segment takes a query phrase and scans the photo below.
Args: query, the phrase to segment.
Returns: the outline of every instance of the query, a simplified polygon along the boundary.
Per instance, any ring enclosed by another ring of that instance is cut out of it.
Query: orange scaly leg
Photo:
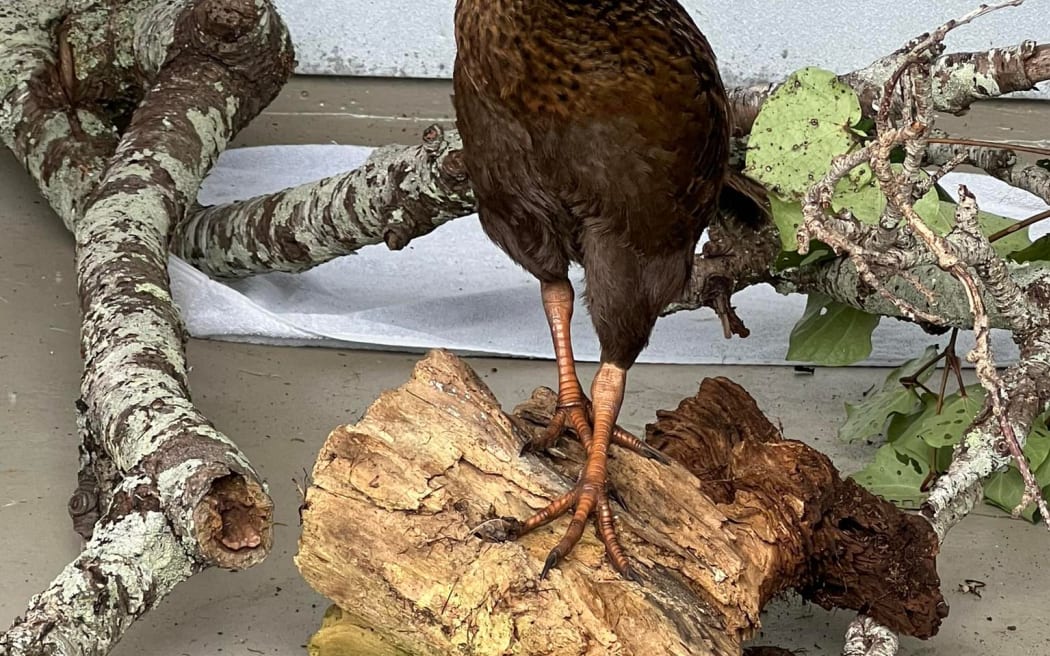
[[[574,290],[568,281],[541,284],[541,293],[545,312],[550,328],[558,370],[558,401],[555,413],[543,435],[531,442],[529,448],[539,451],[553,446],[566,430],[571,430],[583,444],[585,448],[589,448],[590,428],[595,419],[591,402],[584,394],[576,372],[571,340],[570,326],[573,313]],[[619,426],[614,425],[611,437],[611,443],[668,465],[669,460],[661,453]]]
[[[625,578],[639,580],[617,539],[607,486],[607,455],[614,431],[615,421],[622,402],[626,377],[626,370],[608,363],[603,363],[596,374],[592,387],[594,422],[593,432],[587,421],[581,418],[573,422],[574,429],[587,446],[587,458],[578,482],[571,491],[560,497],[520,525],[517,532],[520,536],[571,511],[572,518],[565,534],[548,556],[541,574],[542,579],[579,542],[591,514],[595,515],[597,531],[612,565]]]
[[[540,449],[552,446],[566,429],[571,429],[587,450],[587,458],[579,479],[573,489],[560,497],[517,527],[516,534],[521,535],[571,512],[572,518],[565,534],[546,559],[541,578],[562,558],[568,554],[581,538],[589,517],[595,515],[597,532],[604,545],[611,564],[625,578],[637,580],[637,576],[626,557],[616,535],[610,497],[613,490],[607,482],[607,458],[610,444],[615,444],[666,463],[666,457],[617,425],[616,420],[623,400],[626,372],[623,368],[604,362],[596,373],[592,386],[593,403],[584,395],[576,373],[571,341],[570,326],[573,309],[573,289],[568,281],[542,284],[542,298],[551,331],[557,361],[559,388],[557,409],[544,435],[533,443],[531,447]]]

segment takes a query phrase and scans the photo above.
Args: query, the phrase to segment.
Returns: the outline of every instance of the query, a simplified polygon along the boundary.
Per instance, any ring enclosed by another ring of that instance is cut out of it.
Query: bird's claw
[[[542,435],[536,436],[523,446],[521,453],[547,451],[567,432],[573,432],[587,449],[589,437],[583,437],[589,430],[581,430],[584,426],[589,429],[593,426],[593,410],[591,402],[585,398],[581,401],[563,403],[559,402],[553,415]],[[613,444],[664,465],[671,465],[671,460],[667,456],[620,426],[615,425],[610,439]]]
[[[558,549],[552,549],[546,559],[539,578],[542,580],[546,579],[551,569],[555,567],[561,558],[562,556]]]

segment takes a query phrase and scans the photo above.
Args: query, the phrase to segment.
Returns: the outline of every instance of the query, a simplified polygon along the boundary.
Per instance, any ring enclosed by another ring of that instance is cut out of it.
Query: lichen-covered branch
[[[1039,83],[1050,79],[1050,45],[1027,41],[1019,45],[980,52],[954,53],[938,57],[932,65],[932,75],[935,85],[932,108],[938,111],[960,115],[976,102],[999,97],[1014,92],[1031,90]],[[907,53],[899,52],[874,62],[864,68],[838,77],[857,92],[866,115],[872,116],[878,107],[886,80],[899,68]],[[729,94],[734,106],[734,115],[737,135],[749,133],[755,117],[766,99],[776,90],[776,84],[732,90]],[[894,101],[893,110],[898,113],[902,106],[898,97]]]
[[[226,205],[196,209],[177,227],[172,251],[206,273],[222,277],[239,277],[272,271],[299,272],[382,240],[395,250],[446,221],[473,212],[473,198],[464,174],[457,132],[428,129],[423,146],[388,147],[378,151],[357,171],[265,196]],[[954,93],[935,100],[935,108],[958,113],[981,99],[1025,89],[1050,77],[1050,47],[1026,43],[1014,48],[951,55],[938,59],[934,66],[937,80]],[[760,281],[764,264],[768,264],[766,244],[756,245],[751,261],[732,245],[740,242],[717,239],[710,250],[719,263],[714,265],[698,258],[695,279],[685,297],[668,311],[706,306],[715,308],[731,333],[746,331],[732,315],[724,290]],[[872,114],[886,79],[900,61],[897,54],[843,77],[861,96],[866,113]],[[737,136],[746,136],[763,102],[779,85],[771,84],[730,90]],[[764,240],[773,236],[770,230],[762,230],[752,238]]]
[[[0,12],[0,131],[76,238],[77,280],[82,316],[81,346],[85,361],[80,412],[83,469],[72,507],[79,532],[92,535],[83,555],[67,567],[0,642],[0,654],[104,654],[132,621],[155,605],[172,586],[202,568],[215,565],[239,569],[260,562],[272,543],[272,504],[258,475],[238,448],[195,409],[189,397],[182,325],[168,289],[166,264],[171,227],[193,202],[202,179],[230,138],[274,97],[292,69],[291,45],[285,27],[267,0],[151,0],[67,2],[34,0]]]
[[[927,150],[925,160],[927,164],[943,166],[956,157],[962,157],[970,164],[979,168],[1012,186],[1030,192],[1050,205],[1050,171],[1040,166],[1025,163],[1004,143],[1000,148],[960,139],[957,143],[932,143]]]
[[[78,557],[61,572],[47,590],[34,597],[25,613],[0,640],[0,654],[7,656],[104,654],[117,642],[133,621],[146,612],[180,582],[202,569],[202,563],[185,550],[185,545],[173,531],[151,481],[145,478],[126,478],[114,494],[109,514],[97,523],[92,537]],[[92,600],[91,604],[70,604],[71,599]]]
[[[469,184],[458,134],[445,134],[436,124],[425,131],[422,145],[414,147],[389,146],[376,150],[362,166],[351,172],[273,194],[227,205],[197,209],[175,228],[171,251],[207,274],[219,277],[237,277],[273,271],[298,272],[381,241],[394,251],[404,247],[413,238],[425,235],[443,223],[474,211],[474,195]]]

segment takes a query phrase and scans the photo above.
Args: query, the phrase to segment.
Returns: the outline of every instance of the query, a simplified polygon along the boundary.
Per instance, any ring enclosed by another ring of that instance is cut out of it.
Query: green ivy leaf
[[[1023,229],[997,241],[992,244],[996,253],[1003,257],[1007,257],[1012,253],[1023,250],[1032,245],[1028,229]],[[981,211],[978,215],[978,221],[984,235],[990,235],[1016,224],[1016,220]]]
[[[799,200],[805,190],[826,174],[832,159],[849,151],[859,140],[853,127],[862,117],[859,100],[852,89],[838,80],[834,72],[808,67],[794,73],[764,104],[755,121],[748,143],[745,172],[783,198]]]
[[[786,252],[797,252],[798,246],[796,237],[798,229],[803,222],[803,216],[801,202],[792,200],[786,201],[774,195],[770,195],[769,199],[772,212],[772,217],[781,239],[782,250]]]
[[[880,448],[876,453],[874,462],[852,476],[855,481],[873,493],[904,507],[917,507],[925,498],[925,494],[919,490],[928,472],[928,466],[898,453],[890,443]]]
[[[920,405],[916,410],[909,414],[892,414],[885,427],[886,440],[889,442],[896,442],[906,435],[913,424],[918,421],[929,402],[928,398],[936,398],[931,395],[924,393],[920,399]]]
[[[1015,467],[1011,466],[1007,471],[994,474],[986,481],[984,486],[985,500],[992,505],[1011,513],[1021,501],[1024,489],[1023,479],[1020,473]],[[1031,503],[1021,512],[1021,516],[1031,522],[1035,522],[1038,510],[1036,504]]]
[[[865,164],[852,171],[850,176],[840,181],[836,187],[832,202],[832,207],[836,212],[847,208],[861,222],[874,226],[884,213],[887,205],[887,199],[879,187],[869,166]],[[940,210],[938,192],[932,188],[925,196],[915,203],[915,210],[924,221],[940,234],[947,234],[952,224],[945,221]],[[893,170],[899,173],[903,167],[899,165],[893,165]],[[928,177],[924,172],[922,177]]]
[[[922,355],[891,371],[880,388],[870,393],[860,404],[846,404],[847,419],[839,429],[838,435],[841,440],[848,442],[873,439],[883,434],[887,424],[893,415],[909,416],[923,406],[922,400],[916,392],[901,385],[900,380],[911,376],[936,355],[938,350],[936,346],[928,346]],[[936,368],[930,367],[919,376],[920,382],[924,382],[930,378]]]
[[[1046,427],[1045,416],[1038,419],[1026,443],[1024,451],[1038,483],[1043,489],[1044,497],[1050,497],[1050,431]],[[985,497],[988,502],[1008,512],[1012,512],[1019,502],[1023,493],[1023,480],[1016,466],[1012,465],[1007,471],[998,473],[989,479],[985,486]],[[1031,522],[1036,522],[1038,510],[1035,504],[1029,504],[1020,515]]]
[[[844,366],[864,359],[870,355],[872,349],[871,336],[881,317],[858,310],[817,293],[811,293],[808,298],[805,313],[792,330],[790,337],[787,359],[829,366]]]
[[[968,396],[964,397],[957,393],[946,397],[941,414],[936,413],[936,398],[928,395],[929,400],[920,416],[901,434],[901,439],[910,439],[917,436],[934,448],[954,445],[959,441],[983,404],[984,390],[978,384],[967,388]]]
[[[940,467],[939,450],[931,448],[917,433],[910,433],[902,436],[890,443],[898,454],[907,457],[919,465],[924,474],[929,472],[931,467],[936,467],[938,471],[945,471]],[[951,446],[945,449],[949,455],[948,463],[950,464]]]

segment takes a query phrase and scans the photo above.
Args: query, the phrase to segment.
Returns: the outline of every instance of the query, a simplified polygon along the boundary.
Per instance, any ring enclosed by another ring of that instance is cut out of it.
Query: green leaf
[[[1024,488],[1023,480],[1020,472],[1012,465],[1008,470],[994,474],[984,483],[985,501],[999,508],[1012,513],[1022,499]],[[1037,504],[1031,503],[1021,512],[1021,516],[1031,522],[1036,522]]]
[[[852,171],[850,176],[840,181],[836,187],[832,202],[832,207],[836,212],[847,208],[861,222],[871,225],[877,224],[884,212],[888,202],[878,185],[869,166],[865,164]],[[934,188],[914,204],[915,210],[924,221],[939,234],[947,234],[952,224],[945,221],[940,211],[938,193]],[[895,164],[893,170],[899,173],[903,167]],[[922,177],[929,177],[922,173]]]
[[[1038,239],[1030,246],[1021,250],[1015,251],[1008,255],[1009,259],[1019,263],[1038,261],[1050,261],[1050,235],[1045,235]]]
[[[1012,253],[1026,249],[1032,244],[1027,227],[995,242],[992,245],[996,253],[1003,257],[1007,257]],[[984,235],[991,235],[1017,223],[1014,219],[1007,218],[981,211],[978,215],[978,222]]]
[[[1034,473],[1038,481],[1043,485],[1050,485],[1050,456],[1043,459],[1042,463],[1033,466]],[[1045,429],[1045,425],[1041,423],[1040,425],[1043,431]],[[1043,422],[1041,418],[1039,422]]]
[[[793,329],[790,337],[787,359],[829,366],[843,366],[865,359],[872,352],[871,335],[881,317],[863,312],[817,293],[811,293],[808,298],[805,313]]]
[[[916,392],[901,385],[900,380],[912,376],[925,364],[935,357],[938,350],[936,346],[928,346],[922,355],[891,371],[880,388],[868,394],[862,402],[857,404],[846,404],[847,419],[838,432],[839,438],[847,442],[872,439],[882,435],[887,424],[893,415],[910,415],[922,407],[922,401]],[[936,368],[930,367],[919,376],[920,382],[924,382],[930,378]]]
[[[925,494],[919,490],[928,472],[928,466],[897,453],[892,445],[887,444],[880,448],[876,453],[874,462],[852,476],[855,481],[873,493],[900,505],[908,507],[917,507],[925,498]]]
[[[1039,484],[1043,489],[1045,497],[1050,491],[1050,433],[1042,417],[1035,422],[1032,432],[1028,437],[1024,450],[1027,459]],[[985,485],[985,501],[1010,513],[1020,502],[1023,492],[1023,479],[1015,465],[1011,465],[1007,471],[997,473],[988,479]],[[1032,522],[1036,521],[1037,508],[1035,504],[1030,504],[1022,511],[1021,516]]]
[[[764,104],[755,121],[748,143],[745,172],[783,198],[799,200],[805,190],[825,175],[833,158],[846,153],[858,142],[858,136],[852,127],[861,120],[860,102],[852,89],[838,80],[834,72],[813,68],[807,68],[794,73]]]
[[[911,439],[918,436],[933,448],[956,445],[983,405],[984,391],[978,384],[967,388],[968,397],[964,397],[957,393],[945,398],[944,407],[939,415],[936,411],[936,398],[929,395],[925,397],[930,399],[921,415],[901,435],[900,439]]]
[[[924,394],[921,398],[919,408],[910,414],[893,414],[884,428],[887,442],[896,442],[906,435],[912,425],[920,418],[928,402],[927,397],[932,398],[936,398],[931,395]]]
[[[918,433],[911,433],[901,436],[890,443],[899,455],[906,456],[919,465],[924,474],[929,472],[932,467],[936,467],[938,471],[944,471],[946,467],[942,468],[939,456],[940,451],[932,448],[924,441]],[[948,453],[948,465],[951,460],[951,446],[945,449]]]
[[[774,195],[769,196],[773,219],[781,239],[782,250],[788,252],[797,252],[798,248],[796,234],[803,221],[801,202],[791,200],[785,201]]]

